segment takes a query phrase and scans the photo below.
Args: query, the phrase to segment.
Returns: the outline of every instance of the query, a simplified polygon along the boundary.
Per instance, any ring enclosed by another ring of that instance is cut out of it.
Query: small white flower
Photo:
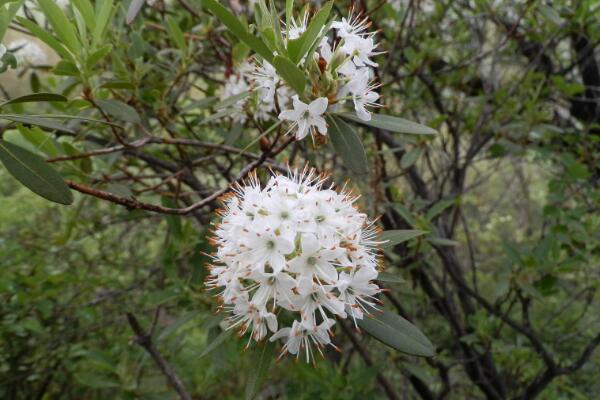
[[[349,36],[356,35],[364,35],[366,30],[370,24],[367,17],[362,17],[359,15],[355,15],[351,13],[348,18],[342,18],[342,21],[336,21],[332,22],[331,27],[337,30],[338,36],[345,38]]]
[[[375,51],[377,45],[372,37],[364,37],[356,35],[351,35],[344,38],[344,43],[341,48],[345,53],[353,57],[353,60],[357,67],[363,67],[365,66],[376,67],[379,65],[369,58],[381,54],[381,53]]]
[[[269,340],[285,339],[282,354],[290,353],[299,356],[302,351],[309,362],[314,358],[314,346],[320,354],[322,346],[331,345],[333,317],[361,320],[367,312],[366,307],[375,305],[379,289],[373,281],[377,276],[377,233],[367,218],[354,207],[355,197],[323,187],[325,178],[305,169],[301,172],[293,171],[287,176],[278,175],[271,177],[263,188],[254,174],[246,184],[236,186],[231,194],[224,198],[224,208],[218,212],[221,219],[210,241],[217,247],[206,283],[208,287],[218,290],[217,295],[223,305],[218,308],[231,314],[227,319],[230,328],[237,328],[240,334],[250,333],[250,340],[260,341],[268,337],[269,332],[275,332]],[[277,331],[281,321],[296,321],[290,326],[283,326]]]
[[[347,85],[346,90],[351,93],[357,115],[363,121],[371,121],[371,114],[366,107],[377,107],[378,105],[377,100],[379,99],[379,95],[373,90],[377,87],[369,84],[370,76],[369,68],[363,68],[356,73],[356,74]]]
[[[250,88],[243,75],[241,74],[231,74],[227,79],[219,97],[222,101],[241,94],[248,91]],[[234,121],[244,123],[246,120],[246,115],[244,111],[244,106],[247,99],[244,98],[237,101],[232,107],[234,110],[233,116]]]
[[[328,105],[328,99],[325,97],[321,97],[314,100],[309,104],[302,102],[297,95],[292,96],[293,106],[293,110],[285,110],[279,114],[279,119],[293,122],[292,126],[290,130],[297,126],[296,139],[301,140],[310,132],[312,127],[316,127],[317,131],[322,135],[327,135],[327,127],[325,119],[322,116],[326,110]]]
[[[292,40],[297,39],[306,31],[308,23],[308,13],[306,12],[301,20],[298,22],[294,19],[292,19],[291,24],[292,26],[289,28],[288,39]]]

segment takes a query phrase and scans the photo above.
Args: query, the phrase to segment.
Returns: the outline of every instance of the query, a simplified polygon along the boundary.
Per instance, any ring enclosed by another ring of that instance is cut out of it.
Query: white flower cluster
[[[374,37],[376,32],[368,32],[369,23],[367,18],[352,14],[348,17],[330,24],[330,31],[323,31],[318,45],[314,53],[300,62],[300,66],[304,68],[311,83],[306,93],[296,93],[286,85],[273,66],[266,61],[254,60],[253,71],[248,71],[246,63],[242,64],[239,72],[233,76],[234,82],[228,81],[223,93],[232,94],[239,94],[249,89],[257,92],[257,99],[254,105],[256,119],[265,120],[274,118],[291,123],[290,131],[295,130],[295,136],[299,140],[316,133],[323,135],[327,135],[327,126],[324,113],[339,111],[347,101],[352,101],[354,110],[360,119],[368,122],[371,118],[370,108],[378,106],[379,94],[375,91],[379,85],[373,83],[373,69],[379,66],[371,58],[379,54]],[[298,39],[306,31],[308,23],[308,13],[304,15],[299,21],[293,20],[290,27],[282,30],[284,41]],[[243,100],[236,107],[241,112],[247,100]]]
[[[229,328],[238,328],[240,335],[250,332],[249,345],[251,340],[261,341],[272,331],[270,340],[285,339],[282,354],[291,353],[298,357],[304,352],[308,363],[313,357],[313,346],[321,355],[323,346],[331,345],[332,327],[336,318],[351,318],[355,323],[375,307],[378,300],[374,297],[381,289],[372,281],[378,277],[378,252],[377,231],[366,215],[358,211],[354,204],[357,198],[344,191],[339,192],[324,186],[324,177],[306,169],[301,172],[295,171],[286,176],[274,175],[263,189],[255,174],[245,185],[239,185],[225,200],[224,209],[220,210],[221,222],[216,226],[213,242],[217,247],[206,283],[209,288],[219,289],[218,296],[224,310],[230,311]]]

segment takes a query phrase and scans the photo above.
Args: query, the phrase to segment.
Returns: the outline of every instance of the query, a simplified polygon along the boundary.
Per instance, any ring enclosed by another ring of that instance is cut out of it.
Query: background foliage
[[[3,106],[2,115],[68,115],[82,118],[44,119],[41,129],[3,118],[1,138],[29,149],[50,161],[78,192],[71,207],[54,205],[26,190],[1,168],[0,251],[0,396],[4,398],[176,398],[176,394],[146,351],[136,344],[125,313],[133,313],[195,399],[252,397],[254,383],[260,398],[308,399],[421,398],[488,398],[597,399],[600,395],[598,379],[600,331],[598,304],[600,248],[599,186],[600,128],[599,7],[592,1],[364,1],[353,4],[370,15],[386,54],[377,58],[386,111],[439,129],[437,136],[401,136],[382,129],[362,127],[358,130],[369,160],[369,174],[357,175],[348,170],[328,145],[316,149],[307,141],[294,143],[277,155],[271,151],[281,137],[274,132],[261,141],[255,140],[268,126],[234,123],[216,105],[225,78],[244,49],[198,1],[150,2],[133,15],[129,3],[103,0],[87,8],[82,0],[61,11],[51,1],[27,2],[8,30],[44,39],[45,31],[57,36],[51,65],[21,62],[18,68],[20,94],[39,92],[61,93],[70,101]],[[384,298],[386,306],[415,322],[435,343],[437,356],[429,360],[404,356],[350,329],[338,330],[337,343],[344,351],[331,353],[314,368],[287,358],[271,366],[263,380],[257,367],[263,347],[243,352],[243,342],[223,334],[211,295],[203,290],[205,238],[216,202],[211,199],[252,162],[260,160],[276,170],[286,161],[300,165],[307,160],[339,181],[349,177],[363,196],[361,205],[387,229],[420,229],[430,233],[386,250],[386,273],[396,276]],[[145,211],[142,203],[182,208],[209,199],[184,216]],[[250,5],[240,0],[225,4],[240,15],[248,15]],[[346,16],[351,2],[335,1],[334,13]],[[18,95],[13,86],[6,99]],[[139,142],[150,134],[155,141]]]

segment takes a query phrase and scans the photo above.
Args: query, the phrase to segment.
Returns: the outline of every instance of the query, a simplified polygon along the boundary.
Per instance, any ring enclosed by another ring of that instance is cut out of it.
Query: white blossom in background
[[[21,38],[10,42],[7,46],[8,50],[13,53],[17,61],[18,67],[29,66],[38,66],[48,64],[48,57],[45,51],[36,43],[26,38]]]
[[[324,346],[331,345],[332,329],[336,318],[349,318],[355,323],[374,310],[378,301],[375,297],[380,290],[374,282],[378,275],[378,251],[377,232],[371,221],[355,207],[356,197],[349,193],[324,186],[325,177],[306,169],[302,172],[294,171],[286,175],[274,175],[263,188],[255,175],[224,198],[224,208],[219,211],[220,220],[215,228],[212,240],[216,247],[206,284],[209,288],[217,289],[222,309],[230,314],[227,320],[229,328],[236,328],[241,335],[249,333],[248,346],[251,340],[260,341],[270,336],[269,341],[283,340],[282,356],[287,353],[304,357],[308,363],[314,359],[314,350],[321,354]]]
[[[231,74],[227,79],[219,97],[222,101],[241,94],[247,92],[250,88],[242,74]],[[246,97],[235,102],[232,106],[233,110],[232,117],[234,121],[242,123],[246,121],[246,114],[244,110],[244,106],[246,102]]]
[[[379,65],[372,59],[380,53],[374,32],[369,31],[371,24],[367,17],[351,11],[349,16],[328,24],[330,31],[323,31],[319,37],[320,41],[313,54],[306,55],[299,63],[310,78],[310,83],[304,93],[295,93],[272,65],[258,56],[254,55],[252,72],[237,73],[243,77],[253,93],[252,101],[246,109],[256,120],[269,120],[277,118],[290,124],[287,132],[295,135],[296,139],[301,140],[310,134],[314,142],[317,135],[326,136],[328,129],[324,115],[328,112],[336,112],[346,108],[353,109],[360,120],[371,121],[372,107],[378,107],[379,94],[375,91],[380,86],[373,82],[374,70]],[[304,13],[299,19],[292,18],[290,26],[281,28],[284,42],[297,39],[305,32],[309,24],[308,13]],[[222,93],[231,93],[230,89]]]

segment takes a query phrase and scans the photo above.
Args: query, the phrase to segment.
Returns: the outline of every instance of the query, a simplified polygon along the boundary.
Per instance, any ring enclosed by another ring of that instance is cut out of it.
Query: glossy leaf
[[[60,39],[73,53],[78,54],[81,47],[76,31],[72,23],[67,18],[61,9],[56,4],[54,0],[38,0],[38,3],[49,23]]]
[[[100,100],[98,99],[93,102],[100,107],[103,111],[112,117],[122,121],[134,123],[140,123],[141,121],[140,117],[136,110],[132,107],[120,101],[114,100]]]
[[[234,35],[267,61],[271,62],[273,55],[266,45],[256,36],[250,33],[237,17],[215,0],[204,0],[203,5],[221,21]]]
[[[326,118],[329,125],[328,134],[332,145],[336,152],[341,158],[346,166],[352,171],[357,174],[364,174],[368,172],[368,163],[366,153],[359,137],[354,129],[343,120],[334,116]]]
[[[272,63],[277,71],[286,82],[291,87],[301,96],[303,95],[306,84],[306,77],[304,74],[293,62],[286,58],[279,56],[275,56]]]
[[[371,121],[363,121],[355,115],[357,114],[347,113],[338,114],[345,119],[365,125],[398,133],[429,135],[433,135],[438,133],[437,131],[429,127],[402,118],[379,114],[373,114]]]
[[[8,120],[14,122],[37,126],[48,129],[53,130],[61,131],[75,134],[75,131],[60,123],[48,118],[31,116],[21,115],[4,114],[0,114],[0,119]]]
[[[323,28],[327,22],[330,13],[333,6],[333,1],[329,1],[313,16],[305,32],[301,36],[296,43],[297,50],[293,50],[293,56],[292,60],[295,62],[299,62],[309,51],[316,43]]]
[[[0,104],[0,108],[1,107],[11,104],[23,103],[34,102],[54,102],[52,101],[63,102],[68,101],[68,99],[62,95],[51,93],[33,93],[8,100]]]
[[[71,191],[62,178],[43,158],[9,142],[0,140],[0,160],[4,165],[10,174],[14,176],[21,183],[35,193],[51,201],[62,204],[68,205],[73,202],[73,197]]]
[[[373,337],[385,344],[403,353],[416,356],[427,357],[431,357],[435,355],[434,347],[427,337],[415,326],[405,319],[394,313],[384,310],[382,312],[374,311],[372,318],[366,317],[357,321],[360,328]]]
[[[185,52],[187,48],[187,44],[183,33],[180,28],[178,23],[175,19],[171,17],[167,17],[167,30],[171,39],[175,44],[181,51]]]
[[[380,272],[377,277],[377,280],[382,282],[395,283],[404,283],[405,281],[403,278],[394,274],[384,272]]]
[[[36,24],[25,18],[18,16],[17,15],[16,20],[28,30],[32,34],[50,47],[59,54],[62,58],[69,60],[74,61],[74,58],[71,52],[58,40],[51,34],[40,27]]]
[[[383,232],[379,240],[384,243],[382,244],[382,248],[391,248],[398,244],[405,242],[409,240],[423,235],[428,233],[427,231],[417,230],[389,230]]]

